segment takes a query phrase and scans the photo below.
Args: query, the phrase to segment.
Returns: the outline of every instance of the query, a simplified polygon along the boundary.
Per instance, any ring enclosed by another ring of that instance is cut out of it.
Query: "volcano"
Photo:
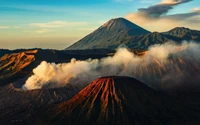
[[[105,49],[114,50],[122,46],[125,46],[130,49],[135,50],[147,50],[149,46],[156,44],[162,44],[169,41],[173,41],[179,44],[180,43],[184,40],[186,40],[190,41],[190,40],[198,42],[200,41],[200,31],[196,30],[192,30],[188,28],[182,27],[177,27],[173,29],[166,32],[161,33],[155,32],[151,32],[127,20],[123,18],[115,18],[117,19],[112,19],[103,25],[93,32],[77,42],[65,49],[68,50],[86,50],[99,49],[97,50]]]
[[[117,19],[112,19],[108,21],[108,22],[101,26],[96,30],[79,41],[67,48],[67,50],[71,50],[92,49],[101,49],[105,48],[108,49],[112,49],[118,47],[120,43],[122,43],[124,38],[126,37],[133,36],[137,36],[147,34],[151,33],[150,32],[135,24],[123,18],[115,18]]]
[[[131,125],[135,124],[140,125],[159,125],[166,124],[172,120],[185,119],[185,115],[188,109],[174,100],[160,93],[155,91],[149,87],[137,80],[133,78],[122,76],[123,77],[118,76],[118,77],[113,76],[111,77],[106,77],[100,78],[94,81],[72,98],[68,101],[53,106],[41,111],[40,113],[36,114],[37,124],[41,124],[62,125],[66,124],[69,125]]]

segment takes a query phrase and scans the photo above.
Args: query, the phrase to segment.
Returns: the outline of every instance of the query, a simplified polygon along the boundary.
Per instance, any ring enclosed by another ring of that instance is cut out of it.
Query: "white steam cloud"
[[[109,76],[128,76],[136,78],[152,87],[157,87],[164,88],[175,86],[186,83],[191,83],[198,84],[200,77],[200,45],[196,43],[192,42],[188,43],[184,42],[180,45],[170,42],[164,44],[151,46],[148,51],[145,52],[145,55],[141,56],[138,56],[129,51],[125,48],[118,49],[114,56],[107,57],[99,60],[97,59],[89,59],[84,61],[80,61],[75,59],[71,59],[71,62],[67,63],[58,64],[52,63],[48,63],[44,61],[37,67],[33,71],[34,75],[29,78],[28,79],[22,89],[33,89],[50,88],[61,87],[71,85],[80,89],[81,89],[88,84],[98,77]]]

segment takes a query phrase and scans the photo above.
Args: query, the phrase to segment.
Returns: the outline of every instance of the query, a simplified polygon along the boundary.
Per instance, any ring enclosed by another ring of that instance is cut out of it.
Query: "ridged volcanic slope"
[[[41,116],[37,118],[38,124],[47,124],[60,125],[64,124],[73,125],[88,125],[92,124],[99,125],[103,124],[116,125],[130,125],[134,124],[147,125],[145,124],[151,125],[164,124],[168,122],[173,119],[180,119],[184,117],[186,113],[182,110],[182,106],[178,105],[167,96],[165,96],[153,90],[147,86],[137,80],[133,78],[127,77],[116,77],[108,77],[100,78],[94,81],[72,98],[68,101],[49,108],[42,111]]]

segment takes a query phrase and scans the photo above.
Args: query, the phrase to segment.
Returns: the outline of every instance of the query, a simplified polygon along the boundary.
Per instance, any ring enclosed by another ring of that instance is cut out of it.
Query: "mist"
[[[51,63],[44,61],[33,70],[33,75],[30,77],[28,79],[22,88],[25,90],[37,89],[52,88],[63,87],[69,85],[81,89],[97,78],[105,76],[128,76],[133,77],[141,81],[151,87],[158,89],[177,87],[177,86],[198,85],[200,78],[200,44],[193,42],[186,42],[186,41],[178,45],[173,42],[168,42],[164,44],[159,44],[151,46],[145,53],[146,54],[142,56],[138,56],[131,52],[125,48],[119,48],[116,53],[112,56],[106,57],[99,60],[97,59],[90,59],[83,61],[77,60],[73,58],[70,63],[65,63],[59,64]]]

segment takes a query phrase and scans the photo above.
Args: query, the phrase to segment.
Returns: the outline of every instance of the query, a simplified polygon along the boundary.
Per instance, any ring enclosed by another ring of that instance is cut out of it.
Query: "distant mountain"
[[[0,59],[0,86],[12,81],[16,77],[20,78],[24,74],[29,75],[31,74],[27,72],[23,72],[23,69],[28,66],[33,62],[35,61],[35,57],[34,55],[38,52],[37,50],[33,50],[33,51],[22,52],[18,53],[6,54],[2,57]],[[30,71],[32,70],[30,69],[29,69]],[[15,75],[16,73],[17,75],[17,76]]]
[[[113,51],[106,50],[98,51],[98,52],[94,50],[82,51],[77,50],[77,51],[70,50],[68,51],[50,50],[34,49],[32,50],[18,50],[10,51],[11,54],[5,54],[4,56],[0,57],[0,86],[3,86],[8,84],[12,82],[16,82],[17,80],[24,79],[22,80],[21,80],[20,85],[16,85],[18,87],[23,84],[26,80],[27,79],[26,77],[31,75],[32,73],[33,68],[37,67],[42,61],[53,62],[58,63],[71,62],[69,61],[73,58],[79,59],[77,60],[85,60],[89,58],[101,58],[107,56],[108,53]]]
[[[125,37],[136,36],[140,35],[149,34],[150,32],[129,21],[123,18],[115,18],[117,19],[112,19],[100,27],[96,30],[79,41],[67,48],[67,50],[86,49],[95,49],[104,48],[109,49],[119,45],[119,44],[123,42],[123,40]]]
[[[119,47],[120,46],[125,46],[131,49],[139,49],[137,50],[143,49],[147,49],[151,45],[164,43],[168,41],[174,41],[178,43],[179,43],[184,40],[193,40],[199,42],[200,40],[200,31],[188,29],[189,28],[179,27],[175,28],[167,32],[160,33],[156,32],[151,33],[148,31],[125,19],[121,18],[117,18],[109,21],[93,32],[77,42],[70,46],[70,47],[66,48],[66,50],[76,50],[97,49],[115,49]]]
[[[138,50],[144,50],[148,49],[149,46],[156,44],[162,44],[168,41],[173,40],[180,43],[181,39],[173,36],[167,35],[161,33],[155,32],[152,33],[144,35],[137,36],[125,37],[120,44],[124,45],[129,48],[131,49]],[[116,45],[115,47],[114,45],[112,49],[114,49],[118,47],[120,45]]]
[[[37,123],[35,124],[40,125],[50,124],[53,125],[115,125],[131,125],[135,124],[140,125],[164,125],[168,124],[173,121],[174,122],[182,119],[186,120],[187,115],[191,113],[191,111],[188,112],[188,108],[183,105],[185,104],[180,104],[171,98],[167,96],[153,90],[144,84],[133,78],[127,77],[117,77],[113,76],[109,77],[100,78],[94,81],[68,101],[48,108],[43,110],[35,115]]]
[[[165,34],[176,37],[181,38],[183,40],[189,40],[200,41],[200,31],[196,30],[192,30],[188,28],[182,27],[177,27],[167,32],[162,33]]]

